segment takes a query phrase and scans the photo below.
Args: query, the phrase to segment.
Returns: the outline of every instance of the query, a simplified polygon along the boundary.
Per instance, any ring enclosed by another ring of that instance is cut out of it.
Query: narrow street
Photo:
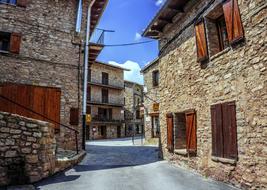
[[[69,170],[64,173],[58,174],[53,177],[44,180],[37,184],[36,183],[37,190],[69,190],[67,189],[83,190],[87,189],[94,190],[160,190],[166,189],[171,190],[227,190],[234,189],[224,184],[201,177],[198,175],[173,166],[166,162],[158,160],[157,156],[158,152],[157,147],[153,146],[141,146],[141,140],[139,139],[135,141],[135,145],[133,147],[131,138],[125,138],[123,139],[105,140],[90,142],[87,143],[87,147],[88,153],[86,158],[77,166]]]

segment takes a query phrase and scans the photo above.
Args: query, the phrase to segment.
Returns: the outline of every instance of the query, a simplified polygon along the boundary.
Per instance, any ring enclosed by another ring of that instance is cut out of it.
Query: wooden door
[[[188,153],[192,153],[196,154],[197,150],[197,142],[196,125],[196,114],[193,110],[192,112],[187,112],[186,115],[186,145]]]
[[[173,115],[171,114],[167,114],[167,149],[171,152],[175,151],[174,150],[174,142],[173,135],[174,137],[173,130]]]

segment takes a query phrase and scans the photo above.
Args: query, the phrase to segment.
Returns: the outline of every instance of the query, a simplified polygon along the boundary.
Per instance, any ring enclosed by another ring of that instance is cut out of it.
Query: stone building
[[[88,113],[91,114],[92,121],[87,127],[87,139],[93,140],[97,139],[116,138],[122,137],[125,135],[124,116],[123,112],[124,100],[124,69],[120,67],[109,64],[103,63],[96,60],[91,66],[89,71],[91,78],[88,79],[88,102],[87,100],[88,108]]]
[[[165,158],[185,167],[190,168],[204,175],[247,189],[267,189],[267,169],[266,165],[267,159],[266,143],[267,135],[267,108],[266,104],[267,98],[267,73],[266,64],[267,60],[266,53],[267,20],[266,1],[262,0],[255,1],[251,0],[244,1],[240,0],[204,0],[198,1],[168,0],[144,32],[144,36],[156,39],[160,41],[159,65],[160,75],[159,90],[161,135],[162,151]]]
[[[82,141],[81,116],[82,74],[82,70],[84,49],[83,44],[85,37],[87,9],[89,1],[83,1],[82,8],[82,16],[81,33],[77,33],[75,29],[78,6],[78,0],[64,1],[34,0],[36,1],[15,0],[17,1],[0,0],[0,83],[10,91],[3,89],[1,95],[5,95],[10,100],[23,105],[28,109],[37,112],[42,115],[25,114],[25,109],[16,109],[10,108],[14,105],[9,101],[1,99],[5,105],[10,104],[10,106],[1,106],[1,111],[11,112],[41,120],[55,121],[71,128],[56,124],[57,140],[57,145],[62,148],[71,149],[76,149],[75,130],[79,132],[79,147],[81,148]],[[107,3],[107,0],[98,0],[93,4],[91,22],[91,31],[94,31],[99,20]],[[92,49],[92,44],[89,49]]]
[[[140,112],[140,107],[142,106],[143,102],[143,86],[137,83],[129,81],[125,81],[124,97],[125,107],[124,105],[125,124],[126,128],[125,133],[126,136],[130,136],[135,135],[142,134],[143,128],[143,120],[142,116]]]
[[[156,59],[150,63],[141,70],[141,72],[144,76],[144,83],[145,87],[144,94],[144,123],[145,139],[148,140],[152,138],[158,138],[160,133],[160,127],[159,116],[160,112],[159,97],[159,77],[160,73],[159,68],[159,64],[158,59]]]

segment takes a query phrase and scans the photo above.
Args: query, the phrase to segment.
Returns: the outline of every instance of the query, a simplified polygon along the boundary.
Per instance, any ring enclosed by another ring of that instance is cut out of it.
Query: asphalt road
[[[133,146],[131,139],[121,139],[117,140],[87,142],[87,147],[88,153],[85,159],[76,167],[65,172],[44,180],[37,184],[36,183],[37,190],[230,190],[235,189],[222,183],[213,181],[202,177],[198,175],[177,167],[171,165],[165,161],[159,161],[157,157],[158,154],[157,147],[149,146],[145,146],[137,145]]]

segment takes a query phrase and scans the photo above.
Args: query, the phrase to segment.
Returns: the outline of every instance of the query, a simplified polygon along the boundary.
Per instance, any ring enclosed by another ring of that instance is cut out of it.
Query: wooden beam
[[[169,9],[173,11],[180,12],[184,12],[183,8],[174,6],[168,6],[168,10]]]
[[[162,21],[169,24],[173,23],[172,19],[165,18],[159,17],[158,20],[161,21]]]

